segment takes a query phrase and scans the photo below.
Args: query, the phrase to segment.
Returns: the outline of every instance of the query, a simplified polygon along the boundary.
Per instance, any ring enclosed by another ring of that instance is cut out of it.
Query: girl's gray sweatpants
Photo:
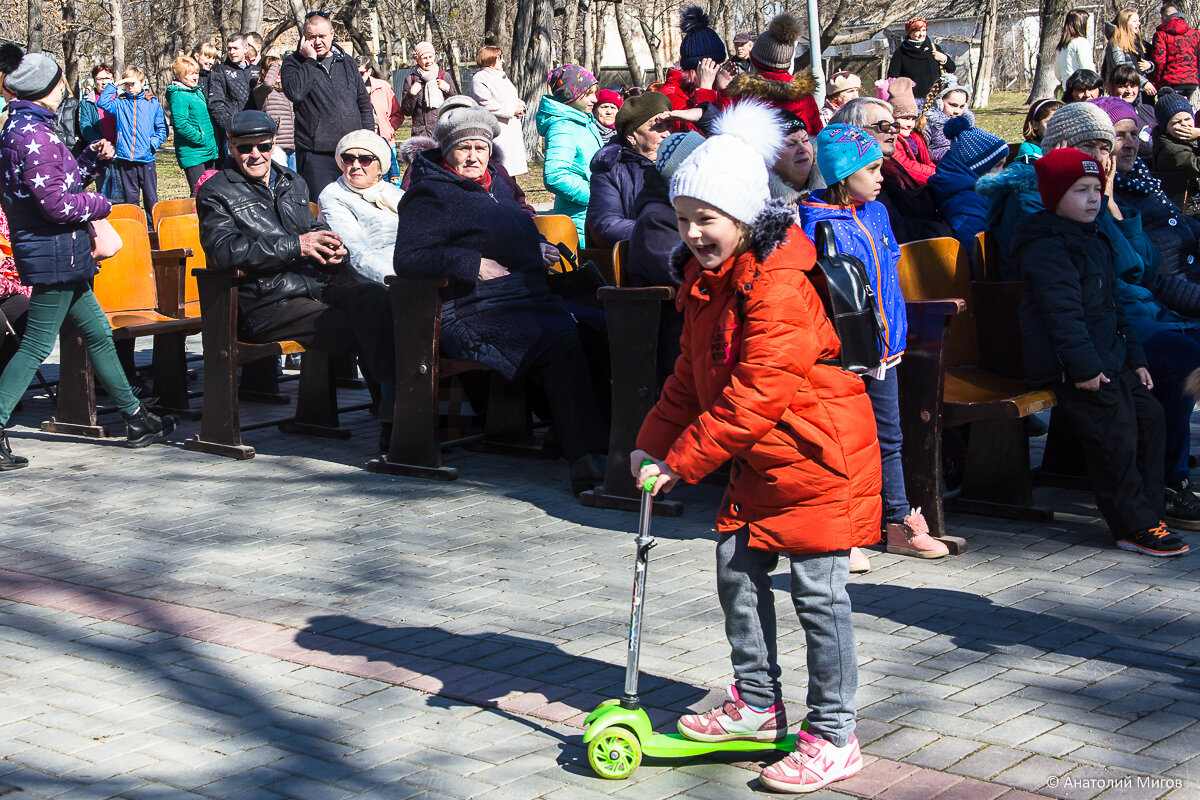
[[[806,640],[808,679],[808,732],[841,747],[847,745],[855,728],[855,695],[857,687],[857,659],[850,600],[846,588],[849,572],[849,550],[813,555],[784,554],[791,559],[791,594]],[[742,701],[762,709],[782,700],[781,673],[777,658],[775,607],[770,573],[777,565],[779,554],[750,547],[747,527],[720,537],[716,550],[718,593],[724,616],[736,685]]]

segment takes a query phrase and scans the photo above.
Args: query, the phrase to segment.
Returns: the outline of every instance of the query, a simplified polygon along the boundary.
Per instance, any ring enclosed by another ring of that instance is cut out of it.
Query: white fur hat
[[[681,196],[695,198],[750,226],[771,196],[768,171],[774,165],[783,143],[782,123],[772,106],[752,100],[743,100],[730,107],[714,123],[714,135],[696,148],[676,171],[671,181],[670,194],[672,201]]]

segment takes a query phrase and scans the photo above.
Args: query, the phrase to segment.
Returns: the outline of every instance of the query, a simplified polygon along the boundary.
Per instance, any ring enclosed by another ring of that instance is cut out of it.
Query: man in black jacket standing
[[[374,115],[366,87],[352,58],[333,42],[333,27],[325,15],[315,12],[309,14],[305,22],[300,43],[296,51],[285,56],[282,62],[280,77],[283,93],[294,103],[296,160],[297,170],[307,183],[311,197],[318,197],[321,191],[342,174],[334,156],[336,145],[344,135],[358,129],[375,130]]]
[[[395,394],[395,361],[390,304],[386,288],[373,282],[355,281],[351,271],[342,269],[347,252],[340,238],[312,215],[307,187],[296,173],[271,161],[276,125],[263,111],[243,111],[235,115],[227,131],[230,152],[223,168],[203,183],[197,195],[200,236],[210,269],[246,271],[238,286],[239,336],[250,342],[296,341],[310,349],[342,354],[354,346],[369,380],[377,381],[381,389],[380,418],[389,427]]]
[[[207,99],[210,115],[213,121],[215,130],[223,131],[228,128],[234,116],[240,111],[254,109],[254,104],[251,93],[258,80],[258,67],[245,61],[245,37],[241,34],[235,34],[227,39],[227,60],[213,69],[210,74]]]

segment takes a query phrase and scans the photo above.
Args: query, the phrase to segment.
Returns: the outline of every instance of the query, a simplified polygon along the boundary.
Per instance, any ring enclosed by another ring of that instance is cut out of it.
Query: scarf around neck
[[[432,69],[428,70],[417,68],[416,73],[423,83],[423,93],[426,106],[431,109],[435,109],[439,108],[445,99],[442,91],[438,85],[439,70],[436,66]]]
[[[360,189],[350,184],[344,175],[338,178],[338,183],[345,189],[360,196],[365,201],[383,210],[389,211],[393,214],[398,216],[398,203],[394,193],[388,192],[386,188],[392,184],[381,178],[377,183],[365,189]]]
[[[454,169],[447,161],[443,161],[443,166],[452,173],[457,176],[477,184],[490,194],[492,182],[492,175],[486,168],[481,177],[473,179],[466,176]]]

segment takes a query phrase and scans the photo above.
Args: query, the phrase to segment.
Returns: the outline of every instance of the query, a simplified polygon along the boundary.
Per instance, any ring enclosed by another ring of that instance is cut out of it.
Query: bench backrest
[[[613,285],[619,287],[626,286],[625,265],[628,258],[629,244],[629,240],[617,242],[613,247],[612,253],[613,273]]]
[[[122,240],[121,249],[116,255],[100,262],[100,270],[94,280],[94,293],[103,311],[109,313],[155,310],[158,305],[157,290],[148,232],[144,223],[133,219],[113,219],[109,220]]]
[[[573,221],[569,216],[558,214],[538,215],[533,219],[537,228],[550,244],[565,244],[574,254],[578,255],[579,249],[579,239],[578,232]]]
[[[161,220],[158,233],[160,247],[164,250],[183,248],[191,248],[194,254],[186,260],[183,299],[185,303],[198,303],[199,297],[193,269],[206,268],[206,256],[200,244],[198,218],[196,214],[170,216]]]
[[[946,365],[951,366],[978,363],[978,350],[973,310],[970,266],[965,251],[957,240],[950,236],[911,242],[901,245],[901,256],[898,267],[901,290],[906,300],[926,300],[960,298],[966,302],[966,310],[952,318],[947,336]]]
[[[118,204],[114,204],[107,219],[111,221],[122,219],[140,221],[143,227],[147,227],[147,218],[145,213],[141,206],[135,204],[122,203]]]
[[[154,205],[151,217],[154,230],[158,231],[162,220],[167,217],[196,213],[195,198],[188,198],[159,201]]]

